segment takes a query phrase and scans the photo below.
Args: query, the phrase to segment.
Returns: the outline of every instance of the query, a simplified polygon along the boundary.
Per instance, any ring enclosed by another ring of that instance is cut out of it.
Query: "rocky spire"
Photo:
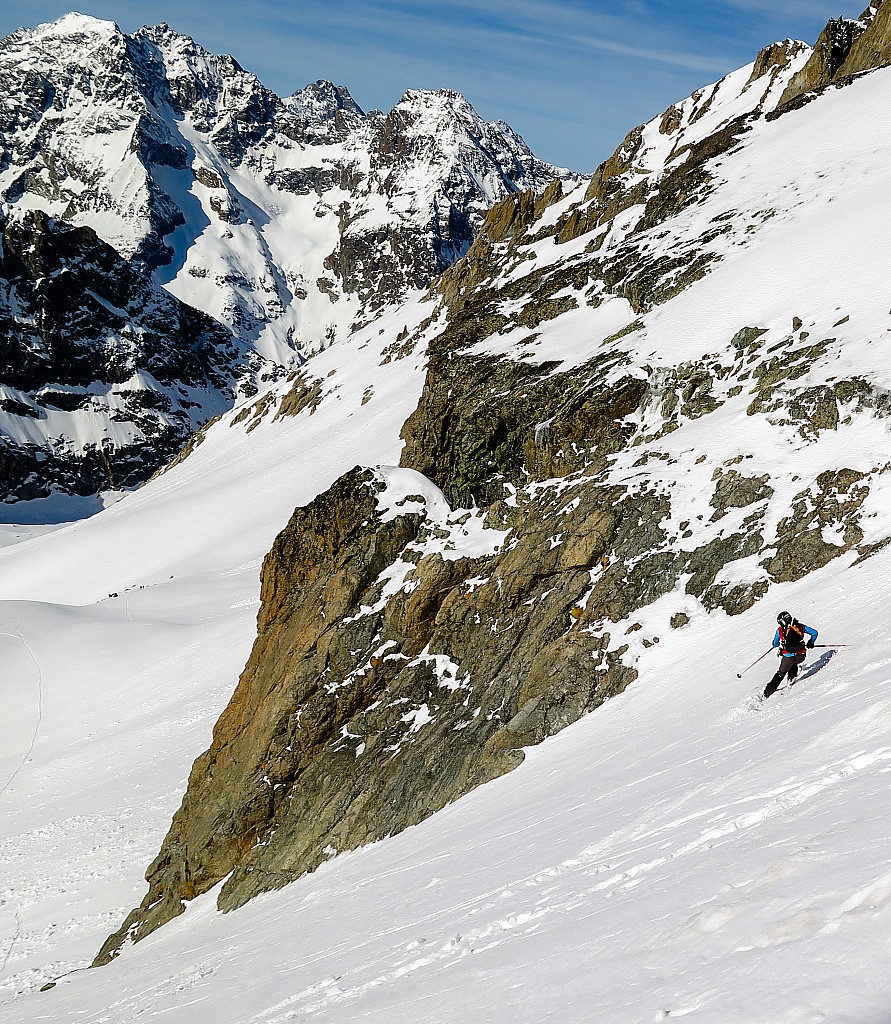
[[[884,0],[876,0],[857,20],[845,19],[830,20],[819,37],[808,62],[793,78],[782,95],[780,106],[785,106],[807,93],[815,91],[859,73],[891,64],[891,5]]]

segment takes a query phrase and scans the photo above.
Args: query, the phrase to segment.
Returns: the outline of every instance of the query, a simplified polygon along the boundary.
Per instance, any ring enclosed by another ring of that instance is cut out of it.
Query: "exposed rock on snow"
[[[0,220],[0,447],[0,492],[8,500],[41,498],[56,490],[85,495],[139,484],[174,455],[197,426],[224,407],[241,377],[250,373],[250,355],[223,326],[160,289],[86,227],[75,228],[52,221],[39,211]]]

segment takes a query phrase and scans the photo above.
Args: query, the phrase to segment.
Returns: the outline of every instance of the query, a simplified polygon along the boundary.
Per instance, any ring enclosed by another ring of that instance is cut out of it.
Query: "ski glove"
[[[813,637],[811,638],[807,644],[807,648],[811,649],[815,646]]]

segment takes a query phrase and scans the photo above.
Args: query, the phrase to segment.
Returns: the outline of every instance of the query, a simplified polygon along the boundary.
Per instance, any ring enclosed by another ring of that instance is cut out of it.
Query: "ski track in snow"
[[[42,720],[43,706],[43,699],[42,676],[40,666],[32,650],[20,632],[21,620],[19,620],[13,633],[2,632],[2,627],[7,623],[0,624],[0,636],[6,636],[18,639],[27,652],[36,670],[37,706],[36,721],[29,746],[22,758],[21,762],[0,790],[0,798],[6,792],[24,767],[33,751]]]

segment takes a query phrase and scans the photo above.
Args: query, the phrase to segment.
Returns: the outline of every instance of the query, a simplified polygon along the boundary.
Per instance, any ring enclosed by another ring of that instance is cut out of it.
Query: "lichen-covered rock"
[[[733,469],[719,474],[710,503],[715,510],[712,521],[716,521],[726,515],[728,509],[746,507],[773,495],[773,489],[768,482],[770,478],[769,473],[754,477],[747,477]]]
[[[485,313],[493,307],[489,296],[462,308],[444,332],[428,346],[428,371],[420,403],[402,429],[406,444],[402,461],[432,479],[456,505],[474,502],[486,505],[504,496],[504,484],[520,485],[524,468],[540,478],[564,474],[623,446],[630,430],[621,421],[638,407],[648,389],[646,382],[632,377],[608,388],[594,383],[599,373],[620,361],[613,353],[597,357],[583,368],[567,374],[554,373],[554,363],[528,364],[496,357],[464,356],[465,349],[508,323],[505,318]],[[491,394],[499,395],[497,403],[490,400]]]
[[[849,469],[821,473],[813,485],[795,496],[791,508],[792,514],[780,522],[777,528],[776,552],[762,563],[774,581],[794,581],[823,566],[858,545],[863,539],[863,531],[856,516],[869,494],[869,486],[863,482],[865,474]]]
[[[743,327],[735,334],[731,340],[731,345],[736,349],[740,351],[744,351],[752,347],[757,340],[767,333],[767,328]]]

